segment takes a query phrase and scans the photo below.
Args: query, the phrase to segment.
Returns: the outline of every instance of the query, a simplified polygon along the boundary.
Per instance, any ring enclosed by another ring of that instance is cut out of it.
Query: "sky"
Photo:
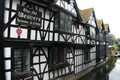
[[[97,19],[100,20],[102,19],[104,23],[105,24],[109,24],[110,32],[110,33],[114,34],[116,38],[120,38],[120,25],[119,27],[120,21],[120,1],[118,0],[76,0],[78,6],[81,10],[89,8],[94,8],[94,11]]]

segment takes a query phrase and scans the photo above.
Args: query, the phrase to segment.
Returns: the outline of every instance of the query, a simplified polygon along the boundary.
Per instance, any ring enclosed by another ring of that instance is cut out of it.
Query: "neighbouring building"
[[[94,9],[93,8],[89,8],[89,9],[80,10],[81,17],[82,19],[82,23],[85,30],[85,44],[87,47],[87,51],[89,52],[84,53],[85,57],[87,54],[87,58],[88,58],[86,62],[86,67],[88,68],[92,66],[95,66],[96,64],[96,38],[95,40],[96,34],[97,25],[96,22],[96,17],[94,11]]]
[[[120,51],[120,38],[117,38],[116,43],[117,47],[117,51]],[[112,43],[114,42],[112,41],[111,41]]]
[[[105,29],[104,31],[104,25],[103,20],[97,20],[98,30],[97,28],[96,34],[97,44],[96,42],[97,46],[97,49],[96,47],[97,51],[97,62],[100,62],[101,59],[104,59],[104,53],[105,55],[104,47],[105,43],[104,36]]]
[[[118,50],[117,50],[116,46],[117,48],[117,44],[115,38],[113,34],[108,34],[110,35],[107,35],[106,39],[108,43],[108,49],[109,47],[108,56],[112,56],[115,55],[115,51],[120,51]]]
[[[109,52],[108,47],[108,45],[111,45],[109,44],[108,43],[109,39],[108,41],[108,36],[109,34],[108,33],[110,32],[108,24],[104,24],[103,21],[104,20],[97,20],[97,24],[98,28],[96,32],[96,41],[97,39],[96,44],[97,48],[96,46],[97,52],[96,54],[97,56],[96,55],[97,59],[98,64],[102,59],[102,61],[107,57]]]
[[[96,55],[98,51],[97,47],[103,43],[105,48],[99,48],[102,50],[106,50],[107,47],[106,35],[107,35],[109,31],[109,27],[104,26],[104,33],[99,32],[99,34],[103,35],[104,37],[104,41],[99,40],[98,38],[96,39],[97,30],[99,29],[97,24],[95,15],[94,10],[95,9],[91,8],[83,10],[79,10],[75,0],[1,0],[0,3],[0,15],[1,19],[0,24],[0,46],[0,65],[0,77],[1,75],[0,79],[3,80],[61,80],[70,80],[70,78],[75,76],[79,74],[80,72],[96,65],[96,60],[99,56],[101,52],[100,52],[98,56]],[[106,51],[105,51],[104,55],[106,55]],[[102,30],[102,26],[100,29]]]
[[[104,28],[105,34],[104,32],[105,36],[104,34],[105,45],[105,49],[104,47],[105,53],[105,57],[109,56],[110,54],[109,48],[110,44],[109,45],[110,42],[108,38],[109,36],[110,31],[109,26],[109,24],[104,24]]]

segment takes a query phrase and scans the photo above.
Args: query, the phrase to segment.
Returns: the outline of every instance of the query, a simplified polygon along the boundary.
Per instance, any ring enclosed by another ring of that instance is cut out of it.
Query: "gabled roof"
[[[90,8],[82,10],[79,11],[81,16],[82,20],[83,23],[87,23],[88,22],[90,18],[92,13],[94,10],[93,8]]]
[[[108,24],[104,24],[104,29],[106,32],[110,32],[109,27],[109,25]]]
[[[98,30],[99,29],[102,27],[103,21],[104,20],[98,20],[96,21],[97,23]]]

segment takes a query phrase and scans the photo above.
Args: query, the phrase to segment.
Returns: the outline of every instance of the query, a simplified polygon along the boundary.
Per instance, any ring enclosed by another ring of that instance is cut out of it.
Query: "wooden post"
[[[105,59],[107,57],[107,53],[106,42],[107,42],[106,39],[107,32],[105,32]]]
[[[3,41],[3,32],[4,18],[4,1],[6,0],[0,0],[0,80],[6,80],[5,77],[5,72],[4,67],[5,69],[4,60],[4,51],[3,44],[4,46]]]

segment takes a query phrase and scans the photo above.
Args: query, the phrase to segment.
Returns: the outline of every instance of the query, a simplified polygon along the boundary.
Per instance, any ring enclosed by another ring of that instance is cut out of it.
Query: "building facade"
[[[111,45],[107,43],[109,43],[108,38],[109,32],[110,32],[108,24],[104,24],[103,21],[104,20],[97,20],[97,26],[98,28],[96,32],[96,44],[97,48],[96,46],[97,51],[96,56],[97,54],[96,58],[97,56],[97,60],[98,64],[99,62],[104,60],[108,55],[109,54],[108,45]]]
[[[97,55],[97,59],[98,57],[97,62],[98,62],[105,58],[104,56],[105,52],[104,47],[105,49],[105,45],[104,32],[105,32],[104,29],[104,24],[102,20],[97,20],[98,29],[96,33],[97,34],[96,38],[97,36],[97,52],[98,50]]]
[[[1,77],[1,80],[53,80],[62,79],[64,76],[73,75],[72,77],[84,70],[96,65],[96,38],[96,33],[97,25],[94,11],[92,8],[90,9],[79,11],[75,0],[71,1],[72,0],[54,0],[50,1],[42,0],[41,1],[37,0],[4,0],[2,6],[1,7],[4,13],[3,13],[2,17],[3,17],[1,26],[2,28],[0,34],[1,32],[1,42],[0,44],[2,45],[1,50],[2,53],[0,59],[2,65],[1,70],[3,77]],[[88,13],[87,15],[86,10]],[[84,17],[87,16],[87,18]]]
[[[96,17],[94,11],[94,9],[93,8],[89,8],[89,9],[80,10],[80,12],[82,20],[83,27],[85,28],[85,43],[88,49],[89,54],[88,52],[88,54],[86,53],[83,55],[88,55],[88,57],[89,59],[86,64],[88,69],[89,67],[94,66],[96,65],[96,38],[95,40],[96,36],[96,28],[97,30]]]

